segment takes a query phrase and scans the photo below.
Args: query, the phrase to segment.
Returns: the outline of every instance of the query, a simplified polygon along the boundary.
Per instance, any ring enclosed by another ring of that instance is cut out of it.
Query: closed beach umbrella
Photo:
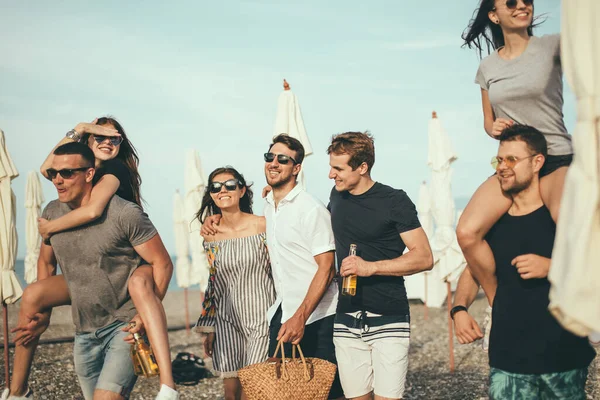
[[[8,387],[10,380],[9,368],[8,335],[8,313],[7,304],[15,303],[22,296],[22,290],[14,272],[14,267],[16,258],[17,244],[17,236],[15,223],[16,217],[16,198],[11,187],[11,181],[19,175],[7,150],[5,142],[4,132],[0,129],[0,299],[2,300],[3,314],[4,363],[6,387]]]
[[[191,265],[189,259],[189,235],[188,226],[185,213],[184,202],[178,190],[173,197],[173,218],[176,247],[176,261],[175,265],[176,273],[177,285],[184,289],[185,315],[185,319],[186,329],[189,333],[190,327],[189,321],[188,292],[188,288],[190,285],[190,272]]]
[[[38,173],[34,171],[30,171],[28,175],[27,180],[25,195],[26,223],[26,243],[27,251],[25,259],[25,281],[29,284],[37,281],[37,264],[41,243],[41,237],[39,234],[37,222],[41,215],[41,204],[45,201]]]
[[[284,91],[279,95],[273,137],[283,133],[287,134],[299,140],[302,144],[305,150],[305,158],[313,153],[311,144],[305,128],[298,100],[296,96],[291,90],[288,83],[284,78]],[[302,169],[298,177],[298,181],[305,187],[305,182],[304,173]]]
[[[17,242],[17,238],[15,222],[16,218],[16,198],[11,187],[11,181],[19,175],[14,165],[6,147],[4,134],[0,129],[0,241],[0,289],[1,299],[4,303],[9,304],[15,303],[22,295],[22,290],[14,272],[14,267],[16,259]]]
[[[596,0],[572,0],[563,2],[562,19],[561,58],[567,79],[577,99],[577,123],[573,133],[574,159],[568,171],[564,188],[549,276],[551,284],[550,297],[550,309],[564,327],[576,334],[586,336],[595,331],[600,332],[600,138],[600,24],[600,2]]]
[[[436,225],[431,242],[434,257],[438,259],[439,276],[444,280],[450,282],[456,280],[466,265],[466,261],[458,244],[454,227],[456,214],[454,200],[451,189],[452,171],[451,165],[457,158],[453,150],[448,136],[441,124],[435,112],[433,112],[428,131],[429,147],[428,163],[432,173],[431,195],[432,201],[432,214]]]
[[[452,301],[451,280],[458,277],[466,265],[466,262],[458,244],[454,228],[455,218],[455,205],[451,189],[452,170],[451,165],[457,158],[453,150],[448,136],[441,124],[435,112],[433,112],[428,131],[428,148],[429,152],[428,163],[432,172],[432,184],[431,193],[433,201],[432,211],[436,226],[433,237],[432,246],[434,257],[438,259],[437,264],[439,277],[446,281],[447,291],[447,307],[450,312]],[[452,321],[448,317],[449,341],[449,371],[454,372],[453,331]]]
[[[186,157],[186,166],[184,176],[185,196],[184,200],[185,216],[185,221],[188,228],[191,260],[191,264],[189,276],[189,286],[199,284],[201,291],[204,291],[207,283],[208,275],[208,264],[203,247],[203,240],[200,235],[201,223],[194,217],[200,208],[206,184],[206,179],[201,164],[199,156],[195,150],[188,150]]]

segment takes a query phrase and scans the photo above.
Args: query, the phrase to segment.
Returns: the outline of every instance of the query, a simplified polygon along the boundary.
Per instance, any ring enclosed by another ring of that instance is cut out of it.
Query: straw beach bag
[[[280,341],[277,346],[274,356],[265,362],[253,364],[238,370],[238,376],[245,394],[249,400],[285,400],[289,399],[300,400],[327,400],[336,370],[335,364],[319,358],[305,358],[299,345],[293,345],[292,358],[286,360],[282,342]],[[282,358],[276,358],[279,349],[281,349]],[[296,359],[296,346],[301,357]]]

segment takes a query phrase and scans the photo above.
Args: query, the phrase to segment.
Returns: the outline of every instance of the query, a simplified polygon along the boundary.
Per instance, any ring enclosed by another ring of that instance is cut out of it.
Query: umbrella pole
[[[187,335],[191,334],[190,333],[189,313],[188,304],[188,289],[186,288],[184,288],[184,293],[185,313],[185,323]]]
[[[449,344],[449,358],[450,372],[453,373],[454,371],[454,366],[453,331],[453,323],[449,313],[452,307],[452,300],[451,283],[447,280],[447,307],[448,313],[446,314],[448,319]]]
[[[428,320],[428,304],[427,306],[428,298],[428,283],[427,279],[428,273],[426,272],[424,272],[424,304],[425,308],[424,313],[424,320]]]
[[[4,332],[3,331],[4,344],[4,355],[5,363],[4,361],[5,375],[5,387],[10,387],[10,370],[9,349],[8,326],[8,311],[6,303],[2,300],[3,316],[3,326]]]

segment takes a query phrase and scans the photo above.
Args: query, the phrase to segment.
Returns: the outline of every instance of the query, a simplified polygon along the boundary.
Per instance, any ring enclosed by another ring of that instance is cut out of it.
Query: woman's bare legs
[[[154,291],[154,283],[152,271],[152,267],[148,265],[142,265],[136,269],[129,279],[128,286],[129,292],[140,316],[144,324],[147,335],[155,355],[160,372],[160,383],[175,389],[175,385],[172,373],[172,368],[170,350],[168,338],[166,315],[161,301]]]
[[[557,224],[563,190],[567,171],[568,171],[568,167],[561,167],[550,174],[545,176],[540,179],[540,192],[543,202],[550,211],[553,220]]]
[[[470,269],[475,278],[479,281],[491,306],[495,295],[497,283],[495,273],[495,262],[493,254],[488,244],[484,239],[485,236],[496,222],[509,210],[512,200],[504,195],[496,176],[491,176],[477,190],[469,202],[461,217],[457,227],[457,238]]]
[[[223,378],[224,392],[224,400],[246,400],[246,396],[244,394],[242,389],[241,384],[238,378]]]
[[[54,307],[70,304],[70,297],[66,281],[62,275],[55,275],[29,285],[24,290],[21,300],[18,321],[18,327],[26,326],[30,321],[32,315],[44,312],[48,312]],[[24,395],[27,390],[30,371],[35,352],[40,337],[15,346],[15,354],[12,377],[10,387],[10,393],[17,396]]]

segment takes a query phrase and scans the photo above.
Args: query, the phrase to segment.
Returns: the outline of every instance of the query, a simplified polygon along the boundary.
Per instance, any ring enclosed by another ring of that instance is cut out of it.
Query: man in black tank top
[[[595,352],[586,339],[576,336],[562,328],[548,311],[550,283],[547,279],[556,227],[548,209],[543,204],[539,189],[539,172],[544,163],[546,155],[546,143],[542,134],[533,127],[518,125],[507,129],[501,134],[496,166],[498,179],[505,195],[512,197],[513,203],[508,212],[495,224],[486,237],[494,255],[496,265],[497,289],[493,305],[489,352],[490,374],[490,387],[489,394],[491,399],[542,398],[586,399],[585,386],[588,366],[595,356]],[[451,313],[455,323],[459,341],[467,343],[475,339],[478,334],[470,334],[469,329],[476,333],[476,323],[466,314],[466,309],[474,299],[478,286],[467,269],[461,278],[455,297],[455,306]]]

